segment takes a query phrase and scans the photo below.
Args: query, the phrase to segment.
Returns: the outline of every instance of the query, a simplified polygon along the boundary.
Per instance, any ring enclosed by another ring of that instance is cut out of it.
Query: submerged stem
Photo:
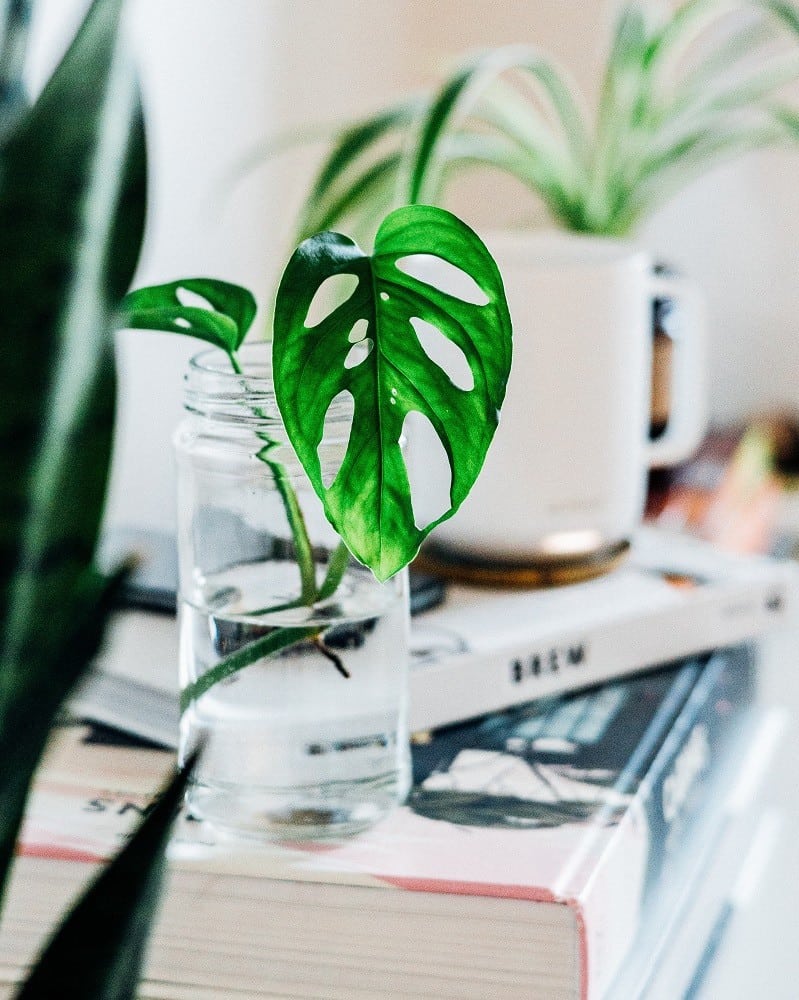
[[[316,648],[328,659],[332,662],[338,671],[344,678],[349,679],[351,676],[340,657],[327,646],[321,636],[322,635],[318,635],[310,640]]]
[[[213,686],[252,663],[305,640],[319,638],[319,627],[293,628],[286,627],[274,630],[264,637],[255,640],[222,660],[182,690],[180,698],[180,712],[185,712],[187,708]]]
[[[300,573],[301,591],[299,598],[270,608],[261,608],[249,614],[258,615],[312,605],[333,595],[340,585],[350,558],[346,545],[341,540],[330,556],[325,577],[321,587],[317,588],[313,551],[299,500],[284,466],[270,457],[269,453],[277,446],[277,442],[265,434],[259,432],[258,436],[265,444],[256,457],[269,467],[284,507],[293,539]],[[276,628],[264,637],[257,639],[221,660],[181,691],[180,708],[182,713],[213,686],[255,662],[304,641],[310,641],[332,663],[343,677],[349,678],[350,674],[340,657],[325,645],[318,626]],[[234,373],[244,375],[234,351],[229,356]],[[253,408],[253,414],[262,418],[266,415],[258,408]]]

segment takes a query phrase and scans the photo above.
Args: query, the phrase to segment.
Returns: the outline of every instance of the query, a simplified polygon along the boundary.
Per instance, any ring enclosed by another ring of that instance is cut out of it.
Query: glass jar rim
[[[240,345],[236,353],[242,368],[241,373],[235,371],[228,356],[222,349],[215,347],[207,347],[192,356],[189,360],[189,369],[200,377],[207,376],[220,379],[220,384],[224,386],[226,379],[232,384],[241,385],[242,377],[255,387],[262,382],[264,390],[272,387],[272,364],[271,341],[254,341]]]
[[[281,421],[277,406],[272,375],[271,344],[267,342],[256,342],[243,346],[236,352],[242,371],[235,371],[227,354],[219,348],[208,347],[191,357],[184,379],[184,406],[187,411],[216,421],[231,422],[253,427],[279,426]]]
[[[278,411],[273,378],[271,341],[254,341],[243,345],[235,353],[243,371],[234,371],[227,353],[217,347],[207,347],[189,359],[189,370],[185,376],[184,405],[187,410],[214,419],[242,421],[251,425],[265,423],[282,427],[282,419]],[[352,421],[355,400],[346,389],[333,398],[325,416],[325,422]]]

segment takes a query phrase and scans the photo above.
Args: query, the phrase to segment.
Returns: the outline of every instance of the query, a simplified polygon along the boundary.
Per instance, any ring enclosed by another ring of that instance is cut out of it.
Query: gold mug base
[[[489,587],[546,588],[584,582],[598,577],[615,569],[627,559],[631,547],[629,539],[620,539],[591,550],[565,555],[554,555],[544,552],[530,557],[521,562],[499,562],[464,556],[434,542],[426,542],[412,566],[420,571],[454,582]]]

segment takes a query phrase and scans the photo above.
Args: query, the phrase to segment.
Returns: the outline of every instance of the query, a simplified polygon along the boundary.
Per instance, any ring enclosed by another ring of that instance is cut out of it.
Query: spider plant
[[[555,223],[570,230],[615,236],[627,235],[674,192],[721,161],[799,136],[799,112],[780,97],[784,87],[799,78],[799,11],[785,0],[689,0],[670,12],[653,10],[642,2],[626,3],[618,17],[600,87],[596,117],[590,122],[584,100],[565,70],[543,52],[528,46],[503,47],[476,55],[457,68],[434,92],[389,108],[338,133],[306,200],[297,235],[300,239],[347,218],[351,231],[363,233],[392,205],[442,202],[453,177],[476,164],[511,174],[543,202]]]

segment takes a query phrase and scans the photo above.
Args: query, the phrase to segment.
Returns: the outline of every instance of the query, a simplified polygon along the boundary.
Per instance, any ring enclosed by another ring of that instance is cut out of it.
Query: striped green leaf
[[[503,74],[513,70],[521,71],[536,82],[552,105],[565,138],[568,152],[576,164],[585,157],[588,144],[587,133],[580,104],[564,72],[549,58],[539,51],[528,46],[508,46],[482,54],[467,63],[445,82],[435,97],[422,123],[419,139],[410,152],[407,191],[407,203],[424,203],[429,191],[437,189],[437,174],[442,168],[439,151],[442,140],[448,133],[459,131],[491,85]]]
[[[27,52],[32,10],[31,0],[0,0],[0,138],[12,124],[15,118],[25,108],[26,100],[23,79],[23,68]]]
[[[196,761],[196,756],[170,782],[126,846],[100,874],[67,916],[47,945],[29,977],[17,993],[16,1000],[52,1000],[58,996],[74,1000],[133,1000],[138,994],[138,983],[150,925],[153,920],[165,867],[164,855],[170,829],[182,799],[188,779]]]
[[[13,775],[0,786],[0,881],[8,866],[28,784],[41,751],[44,737],[58,704],[97,646],[113,588],[90,569],[102,512],[109,465],[115,402],[111,316],[132,277],[143,230],[145,170],[143,133],[133,70],[115,43],[121,0],[95,0],[71,47],[33,107],[21,116],[0,146],[0,306],[4,331],[0,343],[0,750],[0,757],[13,764]]]
[[[352,124],[340,132],[317,174],[305,203],[297,237],[299,242],[341,221],[364,204],[374,200],[387,181],[395,186],[400,154],[405,135],[412,127],[425,103],[422,99],[410,99]],[[391,198],[396,197],[397,191],[392,189]]]
[[[799,9],[789,0],[688,0],[669,10],[634,0],[622,5],[610,45],[594,130],[588,130],[580,99],[563,71],[542,53],[525,46],[502,47],[471,58],[417,106],[417,113],[388,111],[354,127],[331,154],[308,198],[301,235],[340,223],[344,217],[360,220],[378,217],[392,197],[387,185],[399,183],[393,202],[444,204],[451,179],[480,158],[459,155],[458,144],[486,142],[484,163],[514,175],[544,202],[555,220],[569,229],[620,235],[679,187],[680,180],[710,169],[723,157],[761,144],[769,105],[785,85],[799,78]],[[674,160],[653,173],[652,160],[673,150]],[[712,139],[704,145],[691,138],[702,127]],[[719,138],[751,129],[752,140]],[[532,93],[511,85],[522,81],[533,84]],[[771,131],[777,142],[786,130]]]

